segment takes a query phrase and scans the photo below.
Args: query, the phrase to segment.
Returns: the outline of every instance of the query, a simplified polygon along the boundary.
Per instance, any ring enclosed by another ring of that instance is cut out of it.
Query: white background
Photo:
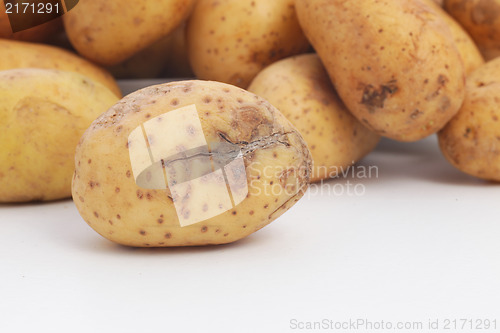
[[[360,164],[378,166],[378,178],[330,180],[322,189],[315,187],[287,213],[267,227],[243,240],[232,245],[191,248],[157,249],[138,249],[119,246],[104,239],[86,225],[70,200],[46,204],[0,205],[0,332],[300,332],[290,324],[293,319],[303,322],[327,319],[337,322],[364,319],[374,322],[422,321],[425,333],[428,320],[440,320],[441,332],[500,332],[500,186],[474,179],[455,170],[441,156],[434,137],[417,143],[405,144],[386,140]],[[497,319],[497,330],[443,330],[444,319]],[[365,195],[337,195],[341,188],[347,191],[347,181],[365,186]],[[337,193],[327,193],[335,186]]]

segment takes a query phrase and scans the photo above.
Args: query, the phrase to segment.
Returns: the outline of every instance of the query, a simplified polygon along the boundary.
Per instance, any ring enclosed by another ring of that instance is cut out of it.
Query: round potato
[[[76,168],[73,184],[73,197],[77,207],[84,220],[101,235],[120,244],[143,247],[200,245],[228,243],[243,238],[266,225],[283,213],[301,197],[309,182],[311,169],[311,158],[305,142],[295,128],[268,102],[257,96],[234,86],[208,81],[180,81],[146,88],[128,95],[94,122],[81,139],[76,154]]]
[[[381,135],[400,141],[416,141],[436,132],[444,126],[457,112],[461,105],[464,97],[465,76],[462,61],[446,24],[430,7],[419,0],[400,1],[396,0],[381,1],[363,0],[352,1],[308,0],[296,0],[298,18],[306,34],[322,60],[341,98],[348,108],[362,123]]]
[[[461,25],[457,22],[443,9],[433,0],[422,0],[432,7],[448,26],[458,51],[464,64],[465,73],[468,75],[476,69],[485,63],[483,56],[473,40],[467,32],[463,29]]]
[[[86,76],[92,80],[100,83],[104,85],[113,92],[116,96],[121,97],[121,91],[113,77],[107,71],[76,55],[68,51],[52,46],[31,43],[0,39],[0,71],[5,70],[19,68],[31,68],[54,69],[79,73]]]
[[[42,69],[16,69],[0,72],[0,159],[0,202],[22,202],[38,200],[53,200],[71,196],[71,179],[74,169],[74,154],[79,138],[95,118],[118,100],[114,94],[102,85],[76,73]]]
[[[372,150],[377,144],[380,137],[363,126],[356,118],[351,115],[337,95],[319,58],[316,54],[308,54],[285,59],[277,62],[264,69],[253,81],[248,90],[266,99],[280,110],[299,131],[304,137],[312,154],[313,162],[311,181],[315,182],[327,178],[337,176],[339,171],[351,166]]]
[[[124,61],[155,42],[169,34],[185,20],[189,14],[195,1],[191,0],[151,0],[135,1],[129,0],[123,1],[89,0],[80,2],[76,7],[63,16],[64,25],[69,38],[75,49],[85,57],[101,65],[112,66]]]
[[[244,88],[248,87],[252,79],[266,66],[280,59],[307,51],[310,46],[298,23],[294,6],[294,0],[255,0],[251,1],[231,0],[199,0],[188,22],[187,37],[189,57],[192,68],[197,77],[201,79],[214,80],[232,84]]]
[[[444,0],[444,7],[468,32],[476,42],[486,60],[490,60],[500,56],[500,0]]]
[[[500,62],[500,58],[489,62],[472,73],[467,80],[467,91],[464,103],[458,114],[439,132],[439,144],[444,155],[451,164],[462,171],[479,178],[500,182]]]

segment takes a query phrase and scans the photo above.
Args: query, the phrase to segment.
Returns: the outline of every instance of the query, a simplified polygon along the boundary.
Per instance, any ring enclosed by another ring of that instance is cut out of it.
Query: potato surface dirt
[[[311,172],[311,158],[307,146],[299,133],[276,108],[260,97],[239,88],[222,83],[203,81],[181,81],[145,88],[127,96],[96,120],[82,137],[75,156],[76,168],[73,183],[73,198],[78,209],[85,221],[101,235],[115,242],[126,245],[148,247],[201,245],[229,243],[245,237],[266,225],[290,208],[303,194],[308,185]]]

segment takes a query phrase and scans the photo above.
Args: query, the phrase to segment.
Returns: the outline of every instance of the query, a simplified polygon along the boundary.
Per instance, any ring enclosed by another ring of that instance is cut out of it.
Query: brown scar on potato
[[[374,113],[376,108],[383,108],[385,100],[392,95],[396,93],[399,89],[397,85],[397,80],[392,80],[387,83],[379,87],[379,89],[375,89],[374,85],[368,84],[370,85],[361,84],[359,88],[363,90],[363,93],[361,104],[366,105],[369,109],[369,113]]]

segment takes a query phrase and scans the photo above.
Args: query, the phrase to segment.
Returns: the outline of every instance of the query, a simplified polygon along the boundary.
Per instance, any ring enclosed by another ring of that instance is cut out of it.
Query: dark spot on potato
[[[94,215],[97,219],[99,216],[99,214],[95,211],[94,210]]]
[[[247,226],[248,225],[243,225],[242,228],[246,228]]]
[[[110,225],[114,225],[113,224],[112,220],[108,220],[108,222]]]
[[[145,115],[146,120],[147,119],[151,117],[151,113],[150,115],[149,113]]]
[[[413,120],[417,119],[417,118],[423,114],[423,112],[418,109],[416,109],[410,114],[410,118]]]
[[[249,213],[249,215],[253,215],[254,213],[254,211],[252,209]]]
[[[147,200],[151,200],[153,197],[150,192],[147,192],[146,195]]]
[[[172,99],[170,103],[172,106],[175,106],[179,104],[179,103],[178,99]]]
[[[201,229],[202,234],[203,233],[207,232],[208,228],[207,226],[203,226]]]
[[[142,236],[146,235],[146,231],[142,230],[139,231],[139,232]]]
[[[164,237],[168,239],[169,239],[173,236],[172,235],[169,231],[168,233],[166,233]]]
[[[138,199],[142,199],[143,197],[143,192],[141,190],[137,190],[136,194],[138,198]]]
[[[226,233],[225,232],[224,237],[227,237],[229,234],[230,233]]]
[[[160,224],[161,224],[165,221],[161,218],[160,218],[156,221]]]
[[[237,215],[237,212],[236,211],[232,211],[232,215]]]
[[[397,80],[392,80],[386,84],[381,86],[377,89],[372,85],[361,85],[361,89],[363,90],[363,94],[362,98],[361,103],[365,105],[369,108],[369,112],[371,113],[375,112],[374,108],[383,108],[385,100],[390,96],[394,94],[398,91]]]
[[[211,102],[212,100],[213,99],[209,96],[205,96],[203,99],[203,102],[207,104]]]
[[[264,204],[264,209],[266,209],[270,206],[267,204],[265,206]]]
[[[116,215],[117,219],[121,219],[121,215],[119,214]]]
[[[120,192],[120,188],[118,187],[115,188],[115,193],[119,193]]]
[[[129,170],[127,170],[126,175],[127,178],[130,178],[131,176],[131,171]]]
[[[88,164],[91,164],[92,162],[92,160],[90,158],[88,161]]]
[[[81,196],[79,196],[79,200],[83,203],[85,201],[83,197]]]

